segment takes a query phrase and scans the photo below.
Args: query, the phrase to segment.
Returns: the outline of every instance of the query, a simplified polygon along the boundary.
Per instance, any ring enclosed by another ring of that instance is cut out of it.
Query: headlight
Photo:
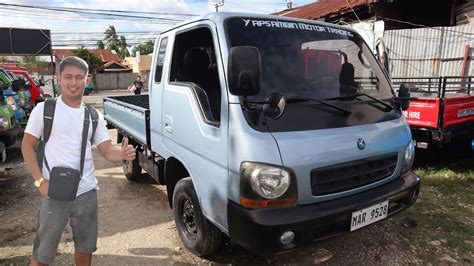
[[[270,166],[260,166],[252,169],[250,176],[251,186],[254,192],[263,197],[267,199],[273,199],[278,198],[284,194],[287,190],[290,184],[290,174],[285,170]]]
[[[404,161],[402,169],[402,174],[403,174],[409,171],[413,165],[415,153],[415,149],[412,141],[410,141],[409,145],[406,147],[404,155]]]
[[[241,204],[247,207],[256,208],[256,207],[285,206],[293,205],[296,203],[297,189],[296,179],[290,170],[277,166],[258,163],[244,162],[241,166]]]

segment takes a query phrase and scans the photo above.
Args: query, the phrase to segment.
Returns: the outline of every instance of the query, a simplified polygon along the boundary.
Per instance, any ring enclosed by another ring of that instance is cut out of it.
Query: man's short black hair
[[[80,58],[75,56],[70,56],[65,58],[60,62],[59,69],[60,67],[60,72],[59,74],[61,75],[66,66],[74,66],[84,71],[86,76],[88,75],[89,67],[87,63],[87,62]]]

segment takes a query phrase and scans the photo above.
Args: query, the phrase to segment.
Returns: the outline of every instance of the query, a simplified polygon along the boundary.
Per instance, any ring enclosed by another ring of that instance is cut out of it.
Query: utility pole
[[[214,5],[216,12],[219,12],[219,7],[223,6],[224,4],[224,0],[220,1],[222,2],[214,3]]]
[[[286,0],[287,8],[290,9],[291,9],[293,4],[291,0]]]

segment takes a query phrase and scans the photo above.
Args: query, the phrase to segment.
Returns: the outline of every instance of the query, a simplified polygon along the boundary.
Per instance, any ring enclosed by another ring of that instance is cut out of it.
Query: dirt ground
[[[311,264],[342,265],[351,264],[374,265],[439,264],[449,264],[456,261],[450,261],[455,255],[447,253],[448,257],[424,258],[417,250],[429,249],[430,245],[414,248],[399,232],[418,229],[401,226],[401,220],[405,217],[403,213],[372,226],[348,234],[283,253],[270,256],[258,256],[245,249],[226,240],[215,255],[205,258],[196,257],[184,248],[177,234],[172,213],[168,206],[165,187],[159,186],[151,180],[136,182],[130,182],[125,179],[120,164],[107,162],[94,149],[96,172],[99,182],[99,232],[98,249],[93,256],[93,263],[97,265],[150,265],[173,264],[181,265],[192,264],[240,264],[245,265],[278,264],[302,265]],[[7,163],[0,166],[0,265],[24,265],[28,263],[35,234],[37,208],[39,201],[39,195],[27,173],[21,158],[20,147],[9,148]],[[54,265],[73,264],[73,246],[71,230],[67,227],[63,235]],[[114,141],[115,130],[110,130],[111,137]],[[459,262],[463,264],[473,263],[474,259],[469,262]]]

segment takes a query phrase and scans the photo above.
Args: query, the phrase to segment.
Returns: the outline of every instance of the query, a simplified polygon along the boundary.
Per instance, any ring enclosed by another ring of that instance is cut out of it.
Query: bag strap
[[[91,145],[93,144],[93,140],[98,124],[99,114],[98,116],[98,111],[93,107],[88,104],[86,104],[86,108],[89,110],[92,121],[92,134],[90,139]]]
[[[90,122],[89,113],[89,108],[84,108],[84,119],[82,136],[81,151],[80,170],[80,176],[82,179],[84,165],[85,161],[85,153],[87,142],[88,133],[89,129]]]

